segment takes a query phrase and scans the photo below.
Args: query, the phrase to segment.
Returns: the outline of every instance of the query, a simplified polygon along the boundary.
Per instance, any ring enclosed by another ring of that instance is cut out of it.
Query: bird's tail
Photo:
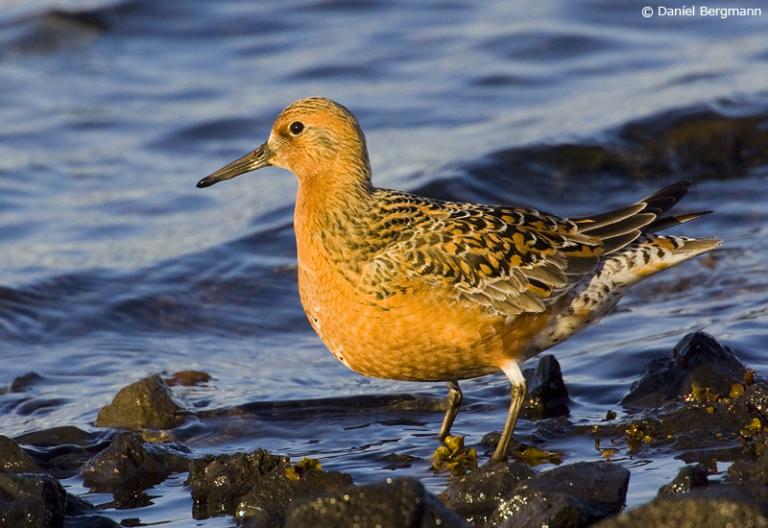
[[[579,234],[600,239],[604,249],[597,272],[584,280],[583,286],[576,290],[566,301],[568,305],[547,330],[538,335],[525,355],[532,355],[562,341],[582,329],[598,320],[612,310],[627,288],[650,276],[718,247],[722,242],[715,238],[693,238],[657,234],[658,231],[696,219],[710,212],[706,211],[674,215],[665,214],[684,196],[691,184],[690,180],[670,185],[634,204],[599,215],[572,219],[579,228]]]
[[[633,204],[596,215],[570,219],[579,227],[579,233],[591,237],[600,239],[604,248],[605,255],[617,252],[628,246],[645,234],[653,233],[694,220],[713,211],[703,211],[674,215],[667,215],[670,209],[680,201],[686,194],[693,182],[689,180],[684,180],[667,186]]]

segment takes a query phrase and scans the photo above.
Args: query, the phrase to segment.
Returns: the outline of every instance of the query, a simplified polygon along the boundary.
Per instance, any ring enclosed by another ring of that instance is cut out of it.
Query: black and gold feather
[[[369,262],[363,280],[374,286],[380,297],[421,285],[451,288],[457,300],[474,303],[493,313],[506,316],[540,312],[587,276],[593,274],[600,263],[601,258],[629,245],[648,229],[656,230],[692,219],[704,213],[670,217],[662,217],[685,193],[691,182],[681,182],[669,186],[634,204],[595,216],[567,219],[525,208],[496,206],[440,201],[384,189],[376,189],[378,209],[371,216],[376,219],[368,226],[380,241],[386,241]]]

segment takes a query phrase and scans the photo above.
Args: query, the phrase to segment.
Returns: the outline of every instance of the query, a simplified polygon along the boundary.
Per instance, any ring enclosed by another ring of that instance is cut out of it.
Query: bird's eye
[[[304,124],[298,121],[295,121],[290,124],[289,129],[291,134],[293,135],[297,135],[301,133],[304,129]]]

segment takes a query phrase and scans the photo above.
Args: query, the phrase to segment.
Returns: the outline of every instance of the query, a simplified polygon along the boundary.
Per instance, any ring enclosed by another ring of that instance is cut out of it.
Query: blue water
[[[198,179],[263,142],[278,111],[296,98],[321,94],[348,105],[366,129],[376,184],[453,199],[530,205],[565,215],[592,213],[642,197],[662,185],[688,176],[698,180],[683,208],[718,212],[681,230],[690,236],[717,235],[727,241],[714,255],[676,268],[632,290],[614,315],[555,349],[573,400],[571,420],[591,424],[614,408],[650,358],[667,353],[684,333],[703,328],[734,349],[745,363],[768,377],[768,282],[766,278],[768,193],[768,12],[752,18],[641,17],[644,1],[343,1],[204,2],[0,0],[0,387],[30,370],[44,377],[24,393],[0,395],[0,433],[11,435],[66,423],[89,429],[98,410],[124,385],[151,373],[195,368],[214,375],[209,385],[177,390],[178,396],[204,411],[253,402],[277,402],[276,412],[254,411],[234,419],[200,419],[175,434],[197,452],[229,452],[263,447],[281,453],[319,458],[326,468],[349,471],[359,483],[394,475],[415,475],[439,492],[446,480],[428,469],[441,413],[354,404],[357,396],[418,394],[437,400],[446,394],[442,384],[409,384],[364,378],[344,368],[326,351],[305,320],[297,297],[292,217],[295,177],[272,168],[202,191],[193,187]],[[507,406],[506,380],[500,375],[464,383],[466,405],[454,428],[474,446],[485,432],[501,429]],[[71,490],[107,507],[109,516],[188,527],[192,506],[181,475],[154,488],[152,505],[133,510],[111,509],[108,496],[88,493],[77,476],[64,482]],[[622,452],[616,459],[632,470],[628,504],[649,500],[683,463],[667,453],[638,458]],[[600,459],[589,437],[548,440],[544,447],[563,451],[565,462]],[[422,458],[409,468],[390,471],[380,458],[393,452]],[[538,424],[522,420],[518,437],[528,439]],[[198,521],[198,526],[230,526],[231,518]],[[709,116],[712,128],[690,126]],[[349,398],[332,406],[317,399]]]

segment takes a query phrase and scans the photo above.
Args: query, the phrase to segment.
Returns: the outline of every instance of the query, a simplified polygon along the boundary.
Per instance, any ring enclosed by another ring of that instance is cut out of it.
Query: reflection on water
[[[441,414],[433,410],[380,404],[416,393],[429,401],[444,397],[445,387],[366,379],[340,367],[310,330],[297,300],[292,220],[293,176],[271,168],[201,193],[193,185],[202,176],[262,142],[276,113],[294,98],[319,94],[340,100],[356,113],[367,133],[377,183],[450,199],[525,204],[562,214],[585,214],[637,199],[665,183],[689,176],[699,181],[682,206],[690,210],[715,209],[718,213],[684,227],[691,236],[717,235],[727,241],[712,257],[688,263],[632,290],[616,313],[556,349],[573,400],[571,420],[582,423],[598,420],[614,408],[650,357],[667,352],[683,334],[702,327],[736,350],[743,361],[766,376],[766,229],[768,194],[768,18],[718,19],[642,19],[638,2],[345,2],[333,1],[249,2],[54,1],[2,2],[0,26],[0,386],[31,370],[42,375],[22,392],[0,395],[0,423],[4,435],[69,423],[88,428],[98,410],[121,386],[148,373],[193,368],[213,374],[210,385],[178,391],[190,404],[209,411],[241,404],[248,410],[236,423],[214,415],[178,434],[199,452],[267,448],[284,454],[319,457],[327,468],[349,471],[361,482],[392,474],[418,476],[437,491],[445,481],[427,468]],[[506,379],[493,376],[465,383],[466,406],[455,427],[472,444],[502,424],[507,404]],[[177,481],[168,481],[152,490],[154,504],[130,513],[144,521],[184,526],[189,517],[188,495]],[[647,500],[683,464],[672,455],[652,461],[621,459],[632,471],[629,504]],[[564,451],[566,461],[598,459],[589,439],[570,439],[547,446]],[[411,467],[392,471],[382,459],[393,452],[419,458]],[[523,420],[518,435],[530,435],[538,425]],[[75,477],[65,482],[75,491],[87,493]],[[226,519],[208,519],[201,526],[227,526]]]

